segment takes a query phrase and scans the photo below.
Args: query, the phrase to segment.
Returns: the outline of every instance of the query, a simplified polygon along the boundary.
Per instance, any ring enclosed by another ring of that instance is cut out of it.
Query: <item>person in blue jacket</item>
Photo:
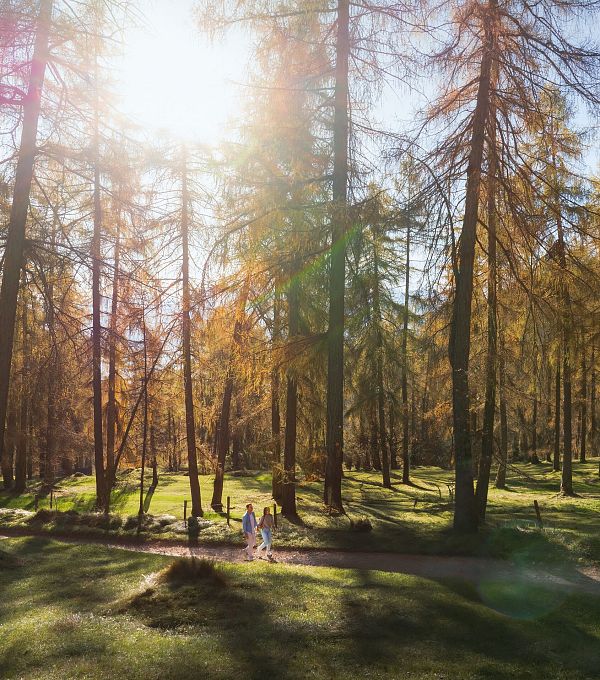
[[[242,528],[246,541],[247,545],[245,549],[246,551],[246,561],[253,561],[253,550],[256,544],[256,536],[257,522],[255,514],[253,510],[253,505],[249,502],[246,506],[246,511],[242,518]]]

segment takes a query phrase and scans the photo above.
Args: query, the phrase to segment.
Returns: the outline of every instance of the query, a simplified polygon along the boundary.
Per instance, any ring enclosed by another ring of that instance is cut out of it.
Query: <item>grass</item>
[[[393,474],[393,490],[383,490],[379,473],[346,472],[343,495],[348,516],[332,517],[322,511],[322,482],[300,481],[297,490],[300,524],[282,521],[275,539],[278,546],[434,553],[484,554],[521,559],[525,553],[527,559],[560,560],[567,556],[600,561],[600,538],[596,529],[600,507],[600,483],[597,459],[584,464],[574,463],[574,485],[579,497],[567,498],[559,496],[560,476],[546,463],[538,465],[518,464],[509,471],[506,490],[490,489],[487,530],[475,539],[457,539],[450,530],[453,510],[451,495],[452,472],[436,468],[415,467],[412,486],[401,485],[399,475]],[[21,497],[0,491],[0,506],[7,510],[0,514],[0,527],[29,527],[35,530],[110,534],[116,536],[137,537],[138,471],[120,475],[112,500],[114,515],[107,519],[92,513],[95,489],[93,477],[75,476],[59,481],[54,494],[60,513],[33,516],[20,514],[20,509],[33,510],[36,486],[32,485]],[[222,514],[207,511],[197,531],[199,542],[236,542],[240,540],[241,517],[246,502],[252,500],[257,510],[272,503],[270,473],[259,472],[242,476],[226,475],[224,495],[232,498],[232,527],[228,527]],[[188,534],[182,522],[183,500],[190,497],[188,478],[183,474],[161,473],[158,487],[146,497],[147,516],[141,528],[141,538],[188,539]],[[212,476],[201,476],[201,488],[205,510],[212,493]],[[544,523],[544,532],[536,528],[533,499],[539,502]],[[40,499],[40,509],[49,507],[49,497]],[[366,520],[372,527],[372,531],[364,532]]]
[[[220,566],[224,584],[209,578],[181,578],[174,584],[164,577],[171,563],[170,558],[91,546],[70,545],[46,538],[14,538],[2,542],[4,551],[22,566],[0,570],[0,677],[12,680],[126,677],[130,680],[273,677],[279,680],[357,678],[487,679],[544,677],[573,680],[597,678],[600,665],[600,599],[569,594],[514,583],[486,581],[477,586],[384,573],[262,564]]]

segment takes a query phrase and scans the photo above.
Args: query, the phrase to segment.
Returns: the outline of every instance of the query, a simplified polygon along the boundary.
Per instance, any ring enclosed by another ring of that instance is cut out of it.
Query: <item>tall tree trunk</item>
[[[111,308],[110,325],[108,341],[109,345],[108,388],[106,422],[106,489],[105,510],[108,514],[110,507],[110,495],[114,485],[115,477],[114,461],[115,449],[117,414],[116,391],[116,367],[117,345],[117,324],[119,285],[120,251],[120,234],[118,220],[114,254],[114,263]]]
[[[377,421],[375,408],[371,408],[370,421],[370,452],[373,469],[377,471],[381,471],[382,467],[381,463],[379,443],[379,437]]]
[[[396,432],[396,420],[395,422],[396,415],[394,405],[394,401],[390,399],[388,406],[389,438],[390,462],[391,470],[395,470],[399,469]]]
[[[13,488],[14,482],[14,475],[13,477],[15,452],[17,439],[17,414],[16,404],[9,409],[5,438],[4,456],[2,462],[3,486],[4,490],[9,490]]]
[[[581,463],[586,463],[587,425],[587,370],[585,352],[585,345],[583,345],[582,350],[581,369],[582,373],[581,378],[581,407],[580,411],[581,417],[580,444],[580,455],[579,459]]]
[[[215,473],[211,506],[216,512],[221,512],[223,507],[222,500],[224,477],[224,472],[227,454],[229,449],[230,435],[229,429],[231,404],[234,382],[234,365],[236,348],[241,344],[241,337],[245,316],[245,309],[250,287],[250,278],[249,273],[245,279],[237,306],[234,323],[233,335],[225,382],[218,430],[217,449],[217,465]]]
[[[94,164],[93,195],[94,206],[93,223],[93,234],[91,246],[92,266],[92,379],[93,399],[94,455],[96,482],[96,508],[102,508],[106,500],[105,489],[103,430],[102,383],[102,354],[101,299],[101,251],[102,223],[103,217],[101,199],[100,164],[99,118],[97,58],[96,55],[95,74],[94,137],[93,142]]]
[[[236,400],[236,424],[232,436],[232,470],[239,470],[241,466],[240,456],[242,443],[242,429],[240,423],[242,414],[241,405],[241,397],[238,393]]]
[[[23,357],[20,390],[20,402],[18,436],[15,459],[15,492],[18,494],[24,493],[26,487],[27,467],[28,433],[29,409],[29,400],[30,398],[28,386],[30,377],[29,355],[30,356],[28,323],[27,304],[27,297],[23,293],[22,300],[22,353]]]
[[[402,406],[402,429],[403,433],[402,446],[402,480],[404,484],[410,484],[409,419],[408,390],[408,355],[407,351],[408,345],[409,301],[410,275],[410,236],[411,238],[410,226],[408,226],[406,237],[405,266],[405,278],[404,301],[403,317],[402,354],[401,360],[402,364],[401,384]]]
[[[52,222],[50,238],[50,246],[51,254],[47,277],[46,296],[47,311],[46,318],[50,343],[50,353],[47,374],[46,430],[44,460],[44,470],[43,479],[46,484],[53,484],[55,476],[56,464],[57,395],[58,365],[59,361],[55,322],[54,281],[55,274],[54,265],[54,257],[56,252],[57,232],[57,215],[55,214]]]
[[[553,468],[554,471],[560,471],[560,448],[561,426],[561,369],[560,350],[557,354],[557,358],[555,384],[555,407],[554,430]]]
[[[595,343],[593,340],[591,351],[591,366],[590,389],[590,440],[592,452],[592,456],[595,453],[597,444],[597,431],[596,408],[596,379],[595,356]],[[600,472],[600,465],[599,467],[599,474]]]
[[[487,338],[485,399],[481,448],[476,489],[476,497],[480,521],[485,521],[489,484],[494,442],[494,426],[496,403],[497,336],[497,283],[496,228],[497,221],[496,208],[496,175],[497,171],[495,107],[492,107],[490,114],[490,124],[489,159],[487,197],[488,247],[487,296]]]
[[[327,454],[324,489],[324,502],[333,512],[343,512],[341,485],[342,481],[344,400],[344,315],[345,271],[345,242],[348,219],[348,202],[347,198],[348,184],[348,66],[350,47],[349,28],[350,0],[338,0],[335,74],[333,162],[333,188],[332,192],[333,206],[331,222],[331,249],[329,279],[327,407]]]
[[[563,410],[563,459],[561,481],[561,493],[570,496],[574,495],[572,480],[572,387],[571,383],[572,319],[570,295],[567,286],[566,246],[565,242],[560,197],[557,179],[557,163],[554,148],[554,140],[552,140],[552,165],[554,169],[555,201],[555,208],[557,227],[557,237],[561,278],[562,313],[561,317],[562,327],[561,332],[562,346]]]
[[[473,468],[469,421],[469,364],[474,262],[476,236],[480,198],[481,171],[486,128],[489,120],[491,74],[495,43],[492,27],[497,5],[495,0],[489,0],[480,72],[476,105],[473,118],[466,186],[466,196],[458,266],[453,304],[449,353],[452,372],[453,429],[455,453],[455,497],[454,528],[461,532],[472,532],[478,530],[479,518],[473,483]]]
[[[501,350],[499,360],[499,403],[500,419],[500,459],[495,484],[496,488],[502,489],[506,489],[506,477],[508,458],[508,432],[507,413],[505,389],[505,376],[504,349],[501,343]]]
[[[189,275],[189,202],[187,158],[185,148],[182,153],[182,170],[181,174],[182,190],[181,232],[182,248],[182,337],[185,411],[187,454],[191,501],[191,515],[195,517],[202,516],[201,494],[198,475],[198,467],[195,436],[195,425],[191,357],[191,305]]]
[[[298,387],[295,367],[293,366],[287,370],[286,383],[286,406],[284,452],[284,462],[282,492],[282,512],[289,517],[297,516],[295,484],[297,422]],[[287,290],[288,318],[288,343],[294,342],[298,338],[300,321],[299,298],[299,278],[297,274],[299,267],[299,263],[295,261],[293,274]]]
[[[152,481],[151,485],[154,490],[157,486],[159,481],[158,472],[157,450],[156,447],[156,438],[154,420],[153,416],[150,423],[150,447],[152,463]]]
[[[3,456],[4,438],[9,392],[19,284],[23,259],[28,209],[36,150],[36,141],[41,103],[41,97],[48,56],[48,44],[53,4],[52,0],[41,0],[38,18],[38,23],[27,94],[23,104],[23,119],[13,195],[6,240],[0,292],[0,373],[0,460]]]
[[[142,443],[141,471],[140,478],[139,517],[144,514],[144,479],[146,458],[147,446],[148,424],[148,388],[147,345],[146,323],[145,318],[146,311],[144,306],[142,313],[143,341],[143,348],[144,352],[143,359],[144,374],[143,375],[143,420]]]
[[[276,286],[273,307],[273,320],[272,345],[274,350],[274,363],[271,374],[271,425],[272,447],[272,495],[276,502],[281,503],[282,499],[281,432],[280,399],[280,369],[278,364],[277,351],[277,344],[280,339],[280,294]]]
[[[376,365],[377,387],[377,400],[379,435],[379,442],[382,470],[382,482],[384,488],[391,488],[390,466],[389,461],[385,420],[385,401],[384,382],[383,378],[384,372],[384,349],[379,287],[379,266],[377,249],[375,244],[373,245],[374,269],[373,314],[377,329],[377,344]]]
[[[539,463],[539,458],[537,453],[538,445],[538,404],[537,385],[534,381],[533,409],[532,420],[532,451],[530,459],[532,463],[536,464]]]

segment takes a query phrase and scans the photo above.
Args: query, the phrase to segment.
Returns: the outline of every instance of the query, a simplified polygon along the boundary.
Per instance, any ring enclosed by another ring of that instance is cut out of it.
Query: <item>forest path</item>
[[[299,550],[283,548],[274,551],[274,562],[279,564],[379,571],[412,575],[432,579],[454,579],[476,584],[495,582],[517,582],[533,586],[541,586],[567,592],[582,592],[600,596],[600,567],[567,565],[549,568],[539,564],[521,564],[504,560],[483,557],[418,555],[393,553],[326,550]],[[71,544],[97,545],[110,549],[117,549],[176,557],[195,557],[233,563],[245,562],[245,553],[241,546],[215,545],[206,544],[193,546],[168,542],[129,543],[90,538],[57,536],[21,532],[17,534],[50,538]],[[5,539],[11,536],[0,534],[0,538]]]

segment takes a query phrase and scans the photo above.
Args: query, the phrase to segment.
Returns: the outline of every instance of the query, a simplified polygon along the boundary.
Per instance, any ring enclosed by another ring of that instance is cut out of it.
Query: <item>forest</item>
[[[131,677],[193,677],[208,662],[210,677],[254,676],[257,660],[248,651],[230,667],[189,648],[189,664],[168,665],[174,643],[163,631],[194,629],[235,654],[232,626],[250,625],[261,605],[220,582],[247,583],[249,566],[205,564],[201,547],[240,545],[240,520],[248,502],[275,509],[274,544],[293,565],[253,565],[273,588],[273,617],[261,616],[261,634],[302,649],[324,633],[332,639],[283,671],[276,651],[268,652],[267,666],[275,677],[367,677],[360,649],[344,650],[365,633],[353,624],[340,644],[335,627],[361,610],[379,638],[372,677],[567,677],[596,678],[599,644],[600,374],[600,161],[597,136],[600,105],[600,25],[597,0],[180,0],[171,12],[182,21],[171,33],[166,0],[6,0],[0,4],[0,535],[0,580],[25,607],[18,580],[54,592],[51,570],[70,570],[61,631],[42,613],[34,628],[55,637],[52,666],[47,647],[31,647],[31,661],[19,660],[25,624],[0,603],[0,631],[6,622],[9,644],[0,646],[0,677],[113,677],[109,629],[92,668],[70,659],[65,640],[87,650],[97,623],[87,620],[78,639],[69,626],[84,581],[97,562],[102,616],[126,613],[149,626],[140,661],[128,656]],[[407,635],[416,646],[399,653],[392,635],[408,617],[399,579],[428,577],[430,566],[407,572],[397,561],[405,553],[428,555],[448,578],[456,554],[482,560],[526,558],[527,569],[554,566],[570,586],[534,582],[520,571],[516,591],[496,573],[488,591],[464,565],[465,588],[480,588],[474,600],[437,582]],[[428,616],[438,617],[442,607],[475,638],[480,626],[490,631],[464,663],[444,657],[451,633],[436,628],[437,650],[428,667],[419,651]],[[531,672],[526,649],[555,640],[588,594],[579,634],[570,633],[579,662],[540,653]],[[156,539],[200,550],[187,562],[93,546],[100,540],[150,544]],[[290,587],[297,588],[313,629],[280,627]],[[361,552],[391,554],[360,587]],[[141,33],[149,45],[123,82],[123,69]],[[163,569],[145,596],[128,591],[144,574]],[[348,567],[359,601],[344,592],[336,566]],[[497,646],[502,637],[519,639],[508,667]],[[320,564],[286,551],[336,550]],[[544,643],[535,635],[544,616],[550,632]],[[226,68],[229,76],[211,89],[207,80]],[[373,589],[373,602],[360,601],[360,588]],[[216,561],[239,561],[239,553],[224,552]],[[145,675],[141,659],[153,658],[157,661]],[[405,654],[405,676],[398,671],[398,654]],[[48,571],[33,563],[42,554]]]

